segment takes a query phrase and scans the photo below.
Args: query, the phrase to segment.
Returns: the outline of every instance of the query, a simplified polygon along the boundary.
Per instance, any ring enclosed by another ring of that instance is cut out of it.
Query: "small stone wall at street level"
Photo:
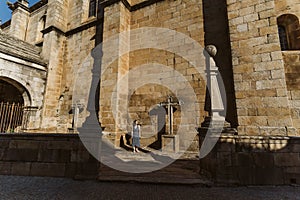
[[[0,134],[0,175],[39,176],[64,177],[79,179],[96,179],[97,177],[99,164],[97,160],[92,157],[82,144],[78,135],[76,134],[34,134]]]
[[[218,184],[256,185],[270,185],[293,184],[300,184],[300,137],[275,137],[267,136],[263,137],[257,136],[230,136],[222,135],[219,139],[216,145],[208,155],[200,160],[200,164],[201,172],[209,176]],[[203,136],[200,136],[200,140],[203,141]]]

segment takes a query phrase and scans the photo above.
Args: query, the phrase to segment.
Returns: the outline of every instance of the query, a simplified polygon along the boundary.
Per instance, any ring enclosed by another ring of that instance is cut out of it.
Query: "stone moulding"
[[[134,5],[130,5],[130,3],[126,0],[107,0],[109,1],[105,1],[100,4],[104,7],[105,7],[109,6],[113,4],[117,3],[121,1],[127,9],[131,12],[136,11],[143,8],[159,2],[163,1],[165,0],[147,0],[140,3],[138,3]]]
[[[0,33],[0,52],[14,57],[22,59],[26,61],[35,63],[45,67],[47,66],[47,62],[41,57],[40,53],[41,49],[40,48],[23,41],[10,36],[6,34]]]
[[[55,26],[50,26],[40,32],[44,33],[42,34],[46,34],[52,31],[54,31],[66,37],[68,37],[75,34],[83,31],[90,28],[100,24],[104,21],[103,20],[102,18],[98,19],[95,18],[95,19],[87,23],[83,24],[82,25],[68,31],[64,31],[59,28]]]

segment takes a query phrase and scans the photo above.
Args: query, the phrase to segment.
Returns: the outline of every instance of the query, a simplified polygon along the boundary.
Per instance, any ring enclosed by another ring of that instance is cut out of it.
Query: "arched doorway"
[[[21,84],[16,81],[6,77],[0,77],[0,132],[2,133],[6,133],[19,132],[22,128],[24,120],[23,121],[24,111],[25,105],[29,106],[30,104],[30,99],[29,95],[27,91]]]
[[[5,81],[0,79],[0,102],[10,103],[18,103],[23,105],[24,103],[24,98],[23,100],[22,94],[16,87],[9,83]]]

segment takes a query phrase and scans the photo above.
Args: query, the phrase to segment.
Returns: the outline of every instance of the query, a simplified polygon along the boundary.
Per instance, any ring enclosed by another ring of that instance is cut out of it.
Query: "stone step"
[[[129,182],[148,183],[163,184],[190,185],[198,185],[206,187],[209,187],[213,185],[211,181],[203,179],[187,178],[178,177],[170,176],[159,176],[161,177],[155,176],[148,177],[142,176],[101,176],[97,179],[100,181],[119,182]]]
[[[189,153],[186,153],[179,159],[175,161],[169,165],[159,170],[146,173],[131,173],[119,171],[101,163],[99,173],[98,179],[101,181],[121,181],[151,183],[181,184],[197,184],[205,186],[211,186],[212,182],[200,174],[200,164],[199,160],[195,154],[187,155]],[[148,154],[142,152],[134,154],[131,152],[124,152],[120,154],[122,154],[124,162],[139,162],[137,161],[146,162],[144,161],[151,162],[151,160],[147,158]],[[105,160],[110,158],[102,158]],[[120,155],[117,156],[120,157]]]

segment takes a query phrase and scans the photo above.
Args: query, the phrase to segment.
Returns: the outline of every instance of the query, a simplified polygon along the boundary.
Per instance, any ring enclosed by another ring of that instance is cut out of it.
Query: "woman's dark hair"
[[[139,120],[134,120],[133,123],[134,124]],[[138,124],[136,125],[140,125],[141,127],[141,123],[140,123]]]

